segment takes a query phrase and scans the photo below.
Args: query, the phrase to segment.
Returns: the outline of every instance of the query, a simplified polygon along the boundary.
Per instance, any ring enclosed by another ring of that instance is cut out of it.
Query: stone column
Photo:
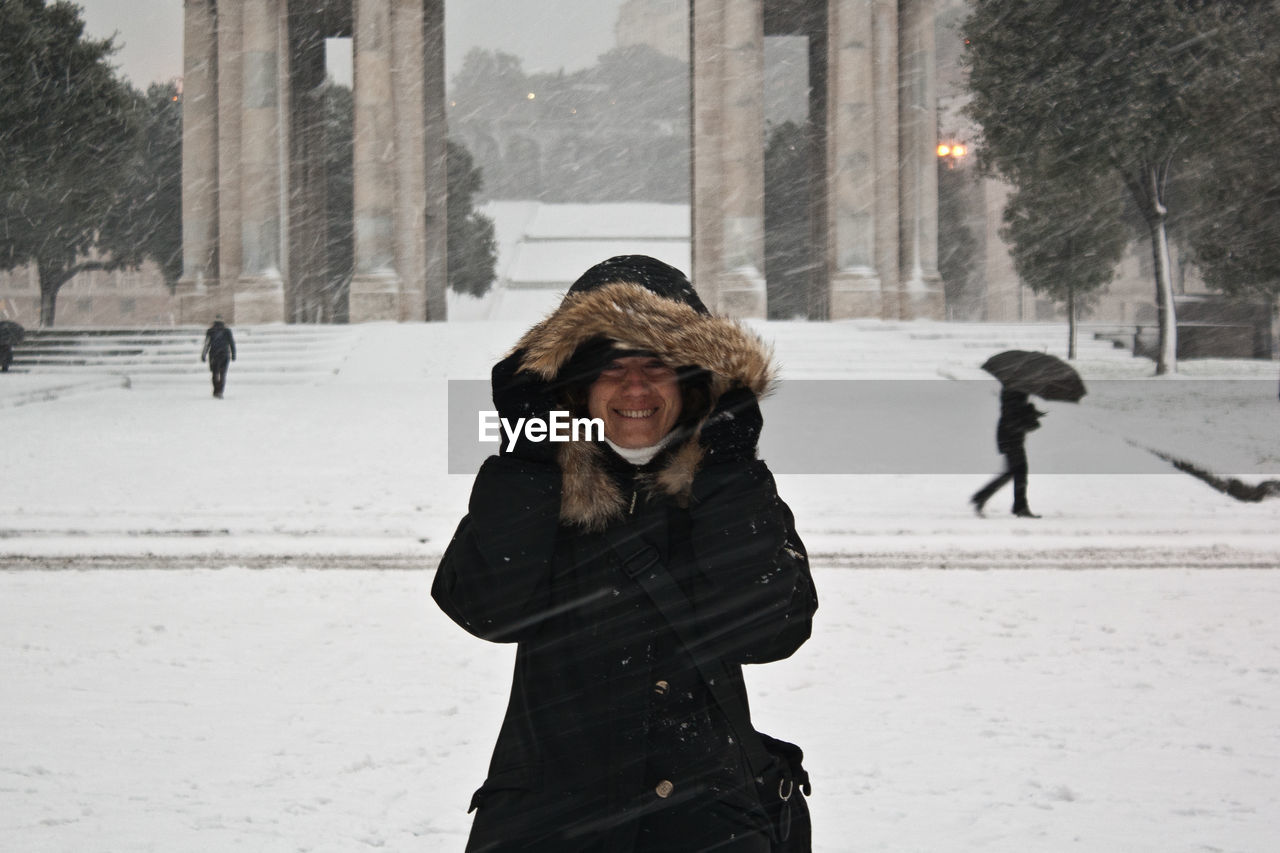
[[[937,147],[936,90],[935,13],[933,0],[902,0],[899,27],[899,46],[901,85],[899,150],[901,186],[899,313],[904,319],[919,317],[942,319],[945,315],[945,298],[940,275],[937,270]]]
[[[899,127],[898,95],[899,91],[898,56],[898,0],[872,0],[872,23],[875,199],[875,230],[874,262],[881,288],[880,317],[887,319],[897,319],[900,315],[898,295],[899,267],[898,237],[899,233]]]
[[[239,2],[223,2],[218,6],[216,15],[218,68],[217,87],[218,229],[218,266],[219,288],[213,296],[216,303],[214,313],[222,313],[228,322],[236,322],[233,299],[241,273],[241,143],[243,72],[242,8]]]
[[[877,268],[878,172],[882,165],[876,157],[878,129],[875,38],[871,0],[828,0],[828,98],[826,179],[828,194],[827,268],[829,272],[829,316],[833,319],[882,315],[882,282]]]
[[[694,280],[705,302],[717,312],[740,317],[765,317],[765,298],[763,230],[763,7],[760,0],[692,0],[693,132],[694,136],[693,183]]]
[[[999,178],[987,178],[980,182],[983,227],[979,234],[979,244],[982,248],[982,265],[980,269],[985,301],[983,320],[990,322],[1010,323],[1023,321],[1025,302],[1023,295],[1024,288],[1014,268],[1008,245],[998,236],[1003,224],[1003,212],[1012,193],[1012,186]]]
[[[394,267],[399,275],[400,298],[397,311],[397,320],[423,321],[426,315],[425,294],[425,211],[426,195],[425,176],[423,68],[424,58],[423,0],[391,0],[391,57],[390,72],[394,127]]]
[[[691,0],[691,130],[692,136],[691,177],[691,278],[704,303],[713,308],[719,304],[719,276],[722,266],[724,237],[721,216],[721,202],[723,197],[720,140],[722,136],[725,109],[721,99],[722,64],[720,50],[720,35],[723,31],[723,0]]]
[[[392,96],[392,41],[390,0],[354,0],[354,183],[355,267],[350,289],[349,311],[350,321],[398,320],[400,316],[400,279],[396,267],[393,211],[395,204],[395,120]]]
[[[182,142],[182,233],[183,273],[177,287],[179,322],[204,324],[218,312],[209,303],[208,290],[218,288],[218,179],[217,120],[218,100],[216,92],[217,70],[217,19],[211,0],[187,0],[184,4],[184,56]]]
[[[447,246],[447,142],[445,47],[445,0],[421,0],[424,19],[423,74],[424,109],[425,203],[425,267],[423,278],[426,296],[425,319],[432,321],[447,320],[447,302],[446,295],[448,275]]]
[[[811,271],[806,275],[805,316],[812,321],[830,320],[831,274],[834,268],[829,258],[834,256],[830,249],[831,198],[834,189],[829,179],[830,102],[829,81],[830,52],[828,21],[824,8],[822,14],[815,17],[810,26],[808,51],[809,71],[809,116],[806,130],[809,147],[809,161],[806,168],[808,187],[808,213],[810,221],[809,245],[806,252]]]
[[[290,7],[288,20],[289,70],[288,83],[289,121],[287,217],[288,225],[288,280],[286,289],[287,313],[291,322],[328,322],[333,320],[333,307],[326,289],[327,253],[327,175],[324,127],[325,107],[322,92],[326,74],[324,34],[318,16],[295,4]]]
[[[280,83],[281,76],[282,12],[279,0],[245,0],[243,11],[243,90],[241,118],[241,270],[235,298],[235,322],[244,324],[284,321],[284,280],[282,186],[282,153],[283,137]]]
[[[761,0],[725,0],[724,24],[723,73],[724,133],[721,140],[723,152],[723,210],[724,252],[717,305],[720,312],[737,317],[766,317],[766,291],[764,275],[764,144],[763,67],[764,45],[763,6]]]

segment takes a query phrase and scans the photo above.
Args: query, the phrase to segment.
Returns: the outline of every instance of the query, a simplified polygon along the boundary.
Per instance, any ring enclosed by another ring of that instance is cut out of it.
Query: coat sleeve
[[[771,474],[763,461],[710,465],[695,477],[690,510],[699,589],[696,599],[701,634],[725,661],[736,663],[759,663],[786,658],[809,638],[818,600],[804,547],[795,531],[792,512],[779,497]]]
[[[465,630],[479,637],[496,642],[514,642],[541,620],[549,605],[551,567],[557,532],[560,498],[560,469],[556,466],[529,462],[507,456],[490,456],[482,466],[473,485],[468,513],[461,521],[439,565],[432,587],[432,597],[446,614]]]

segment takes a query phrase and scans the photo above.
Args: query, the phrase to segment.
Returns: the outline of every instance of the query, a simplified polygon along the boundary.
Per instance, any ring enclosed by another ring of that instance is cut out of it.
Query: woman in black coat
[[[771,835],[742,746],[709,691],[696,659],[723,664],[729,691],[746,705],[740,665],[784,659],[809,638],[816,597],[804,550],[767,467],[754,456],[762,421],[756,401],[771,381],[768,349],[733,322],[710,315],[681,273],[651,258],[627,255],[593,267],[576,283],[558,310],[524,336],[514,353],[493,368],[494,403],[503,418],[543,416],[552,408],[603,419],[606,441],[536,442],[525,439],[482,464],[468,508],[436,574],[432,596],[456,623],[482,639],[518,643],[510,701],[485,780],[470,804],[476,812],[468,852],[712,851],[766,853]],[[611,543],[632,542],[656,558],[653,571],[668,573],[691,603],[693,615],[677,634],[644,589],[625,569]]]

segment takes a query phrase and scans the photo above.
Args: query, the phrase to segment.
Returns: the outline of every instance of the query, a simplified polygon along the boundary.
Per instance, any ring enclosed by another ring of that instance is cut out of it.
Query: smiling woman
[[[485,781],[473,798],[474,822],[467,851],[659,851],[764,853],[791,828],[806,826],[801,790],[806,784],[797,748],[759,736],[751,726],[741,666],[786,658],[808,639],[817,602],[805,550],[756,446],[763,421],[756,400],[770,385],[772,372],[765,344],[729,320],[710,315],[683,273],[651,257],[622,255],[592,267],[572,287],[558,310],[529,331],[493,371],[493,402],[504,420],[543,418],[564,408],[602,420],[605,440],[552,443],[519,437],[485,462],[475,480],[468,508],[437,571],[432,593],[439,606],[464,629],[485,640],[518,643],[510,702]]]
[[[628,450],[655,446],[671,432],[682,410],[681,391],[676,370],[655,357],[620,355],[605,366],[588,390],[588,410],[592,417],[603,421],[607,439]]]

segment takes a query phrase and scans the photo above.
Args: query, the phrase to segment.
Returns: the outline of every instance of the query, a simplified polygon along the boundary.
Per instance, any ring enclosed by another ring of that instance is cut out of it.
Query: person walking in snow
[[[226,374],[229,362],[236,360],[236,349],[233,335],[230,328],[226,326],[220,314],[206,332],[200,361],[208,363],[211,373],[214,398],[222,398],[226,380]]]
[[[1009,481],[1013,481],[1014,497],[1012,511],[1015,516],[1027,518],[1039,518],[1030,510],[1027,498],[1028,463],[1025,448],[1025,434],[1039,428],[1039,419],[1046,413],[1038,410],[1029,400],[1029,396],[1024,392],[1002,387],[1000,415],[997,426],[997,449],[1005,457],[1005,470],[973,495],[970,500],[976,513],[982,517],[985,503]]]
[[[467,853],[638,853],[659,851],[765,853],[787,828],[779,813],[791,808],[792,826],[808,828],[800,788],[808,789],[797,747],[760,736],[750,726],[741,666],[787,658],[809,638],[817,599],[803,545],[756,446],[763,421],[757,401],[772,380],[768,350],[758,338],[726,319],[710,315],[683,273],[647,256],[621,256],[592,267],[574,284],[556,312],[530,330],[492,372],[493,401],[500,417],[513,424],[558,410],[603,421],[603,441],[532,441],[527,431],[484,462],[475,480],[468,508],[436,572],[431,595],[448,616],[477,638],[518,645],[510,699],[485,780],[470,802],[475,813]],[[760,769],[762,751],[772,762]]]

